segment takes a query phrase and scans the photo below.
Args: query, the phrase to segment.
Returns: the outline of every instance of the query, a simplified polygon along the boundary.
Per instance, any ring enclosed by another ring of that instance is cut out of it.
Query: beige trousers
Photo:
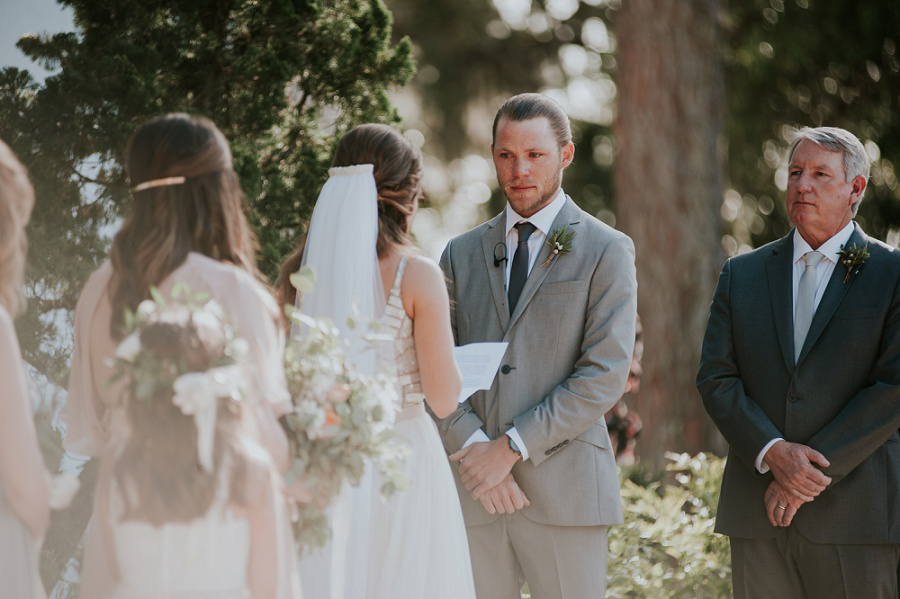
[[[553,526],[530,521],[519,512],[503,515],[489,524],[467,527],[468,538],[478,599],[521,599],[522,585],[527,582],[533,599],[596,599],[605,597],[607,565],[607,526]]]

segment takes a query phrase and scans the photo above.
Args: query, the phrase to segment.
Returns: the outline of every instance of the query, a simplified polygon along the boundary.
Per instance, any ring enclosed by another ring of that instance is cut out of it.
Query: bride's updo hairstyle
[[[27,243],[25,228],[29,220],[34,202],[34,193],[24,168],[8,146],[0,140],[0,303],[12,317],[17,315],[25,305],[20,289],[23,281]]]
[[[394,245],[413,247],[413,243],[409,235],[410,218],[415,212],[418,200],[423,196],[422,177],[422,157],[418,148],[392,127],[381,124],[363,124],[349,131],[336,146],[332,167],[344,167],[363,164],[372,164],[378,195],[378,215],[379,229],[376,247],[379,259]],[[283,263],[278,281],[277,293],[279,302],[283,305],[293,305],[296,298],[296,291],[289,282],[290,275],[298,271],[301,265],[305,239],[305,234],[295,250]]]
[[[173,112],[142,125],[133,135],[127,148],[127,168],[133,195],[132,206],[112,244],[110,258],[114,271],[110,286],[112,309],[111,335],[115,339],[121,338],[125,309],[135,310],[140,301],[148,298],[150,288],[158,285],[184,262],[189,252],[197,252],[219,261],[229,262],[258,276],[255,264],[256,240],[242,207],[242,195],[227,139],[208,118]]]

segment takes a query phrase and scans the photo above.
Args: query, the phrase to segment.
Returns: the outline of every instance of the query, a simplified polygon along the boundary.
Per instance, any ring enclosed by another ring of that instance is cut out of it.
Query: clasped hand
[[[528,506],[530,502],[515,481],[511,474],[512,467],[519,458],[509,447],[505,436],[493,441],[474,443],[451,455],[449,459],[459,462],[459,470],[462,482],[471,493],[473,498],[481,502],[488,513],[510,513]]]
[[[805,445],[783,441],[778,441],[769,449],[764,458],[775,478],[779,482],[786,492],[803,502],[810,502],[821,493],[833,481],[826,475],[818,468],[814,464],[827,468],[831,464],[821,453]]]
[[[783,441],[779,441],[773,445],[765,455],[765,461],[771,470],[775,479],[770,484],[765,494],[766,515],[773,526],[784,527],[789,526],[800,507],[805,503],[813,501],[833,480],[819,470],[814,464],[824,467],[830,466],[830,462],[819,452],[805,445]]]

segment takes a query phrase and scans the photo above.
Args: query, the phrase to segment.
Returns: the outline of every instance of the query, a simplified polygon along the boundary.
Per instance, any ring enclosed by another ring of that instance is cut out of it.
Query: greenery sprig
[[[568,227],[555,229],[545,242],[551,247],[551,254],[543,264],[542,262],[542,267],[546,267],[556,258],[560,255],[569,254],[572,250],[572,240],[576,232]]]
[[[870,256],[867,250],[867,244],[863,246],[859,246],[855,243],[850,247],[840,246],[840,250],[838,253],[841,262],[847,269],[843,282],[844,284],[848,283],[853,275],[857,274],[865,262]]]

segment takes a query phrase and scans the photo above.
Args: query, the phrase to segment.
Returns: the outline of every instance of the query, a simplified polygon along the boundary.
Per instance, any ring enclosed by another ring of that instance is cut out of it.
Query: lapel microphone
[[[506,247],[505,242],[500,242],[495,245],[494,250],[494,254],[493,263],[495,267],[499,267],[502,262],[508,262]]]

